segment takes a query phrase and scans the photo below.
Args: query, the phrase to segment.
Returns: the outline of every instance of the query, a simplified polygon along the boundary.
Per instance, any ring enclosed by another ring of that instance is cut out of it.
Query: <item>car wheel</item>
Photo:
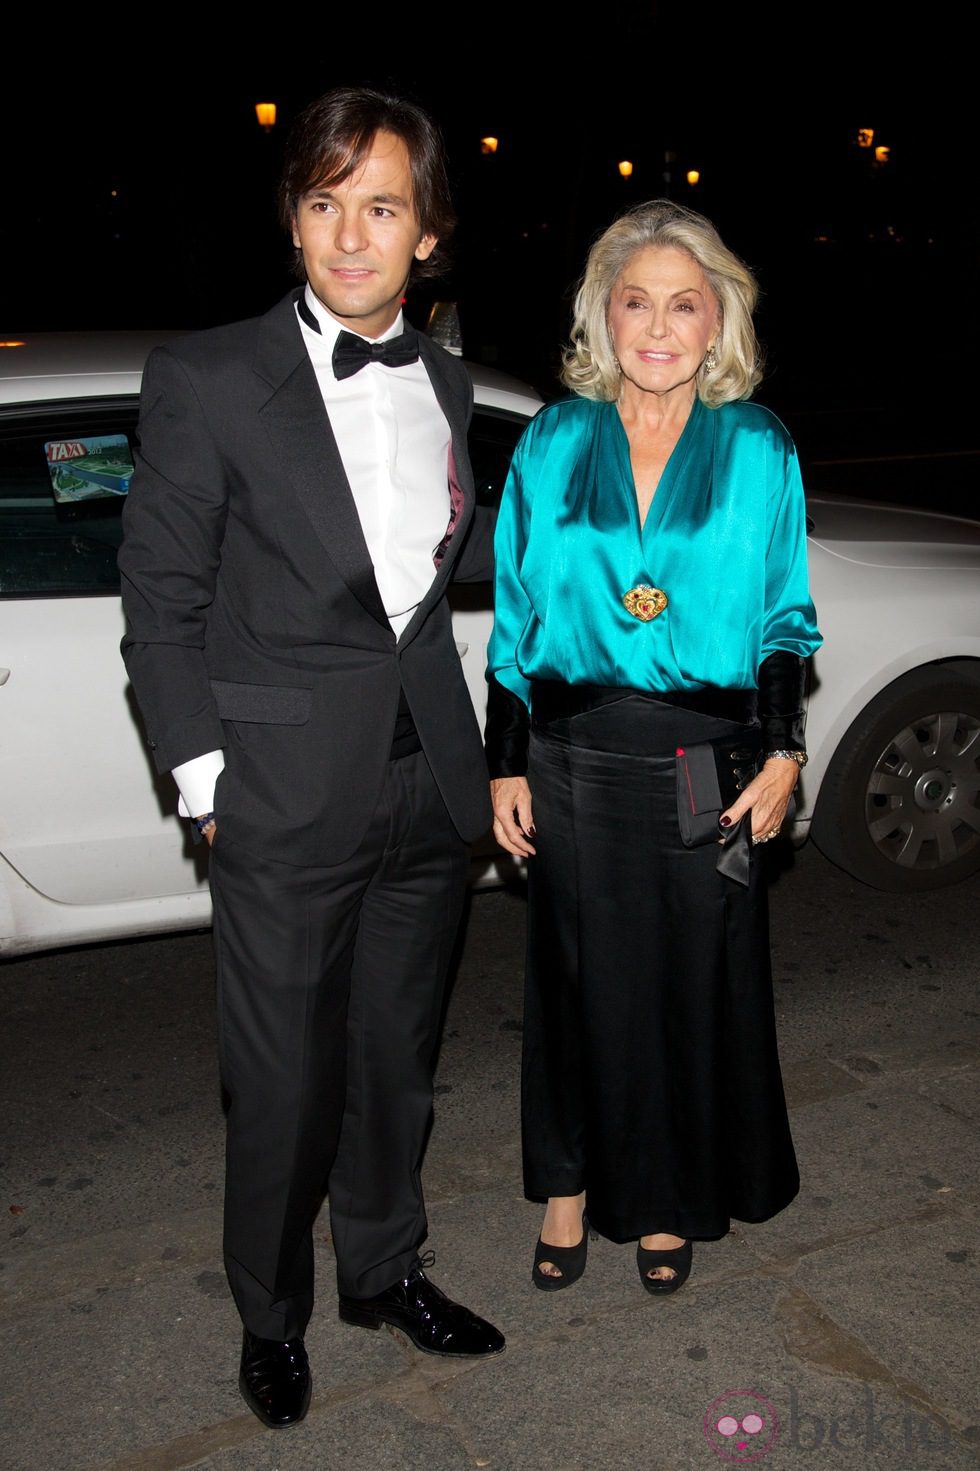
[[[812,827],[814,842],[829,859],[869,885],[895,893],[938,889],[961,881],[980,870],[980,677],[954,664],[917,669],[882,692],[852,725],[837,749],[820,789]]]

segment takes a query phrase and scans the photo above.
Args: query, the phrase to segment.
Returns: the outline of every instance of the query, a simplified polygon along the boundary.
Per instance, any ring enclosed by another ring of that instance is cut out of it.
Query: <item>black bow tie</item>
[[[395,337],[382,341],[370,342],[349,332],[342,330],[337,337],[332,354],[332,367],[336,379],[343,380],[355,374],[368,363],[380,363],[390,367],[400,367],[417,361],[419,357],[417,334],[414,330],[409,330]]]
[[[334,375],[339,380],[352,376],[370,362],[379,362],[390,367],[400,367],[419,360],[418,333],[412,328],[396,337],[373,343],[344,330],[339,333],[333,349],[332,364]],[[322,336],[319,322],[301,293],[296,300],[298,313],[306,325]]]

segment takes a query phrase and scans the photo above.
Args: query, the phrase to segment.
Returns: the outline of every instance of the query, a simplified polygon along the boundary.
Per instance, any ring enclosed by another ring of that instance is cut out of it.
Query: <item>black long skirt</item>
[[[724,1235],[732,1218],[759,1222],[782,1210],[798,1193],[799,1179],[782,1087],[774,1019],[765,881],[758,848],[751,851],[748,887],[717,873],[718,845],[684,848],[678,832],[674,752],[679,744],[722,738],[744,726],[629,694],[620,701],[532,728],[529,767],[538,855],[529,862],[529,915],[522,1112],[525,1195],[534,1200],[586,1191],[590,1223],[605,1236],[620,1242],[661,1231],[701,1239]]]

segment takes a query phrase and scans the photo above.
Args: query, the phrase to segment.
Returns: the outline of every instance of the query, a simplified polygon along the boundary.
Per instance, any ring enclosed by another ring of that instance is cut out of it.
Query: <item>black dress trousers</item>
[[[306,868],[275,862],[222,841],[220,822],[211,855],[222,1082],[228,1097],[224,1257],[233,1295],[247,1329],[259,1336],[283,1339],[303,1334],[313,1306],[313,1223],[326,1189],[341,1292],[371,1297],[408,1272],[427,1231],[419,1171],[432,1110],[432,1064],[448,968],[464,897],[467,849],[455,831],[422,752],[390,761],[384,791],[362,844],[350,859],[332,867]]]
[[[748,888],[717,872],[718,845],[684,848],[677,825],[675,747],[736,734],[743,726],[624,692],[623,700],[531,728],[528,776],[534,803],[536,857],[529,862],[529,925],[523,1077],[524,1186],[529,1199],[586,1192],[590,1223],[612,1240],[625,1241],[656,1231],[706,1239],[726,1233],[732,1218],[762,1221],[785,1207],[798,1191],[799,1181],[781,1080],[774,1021],[765,888],[759,850],[752,850]]]

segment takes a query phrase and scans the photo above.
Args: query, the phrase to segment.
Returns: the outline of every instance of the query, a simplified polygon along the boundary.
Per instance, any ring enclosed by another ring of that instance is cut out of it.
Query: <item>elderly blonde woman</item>
[[[490,701],[487,736],[497,840],[529,864],[529,925],[523,1081],[525,1195],[547,1203],[531,1278],[544,1291],[568,1287],[585,1271],[589,1228],[616,1242],[636,1241],[640,1283],[654,1295],[677,1291],[690,1273],[693,1239],[719,1238],[736,1219],[766,1220],[793,1200],[799,1184],[776,1047],[761,844],[779,834],[803,763],[804,663],[821,642],[808,589],[803,493],[795,449],[783,425],[766,409],[747,402],[760,376],[752,316],[757,292],[752,276],[704,217],[668,201],[653,201],[620,216],[593,246],[578,297],[563,379],[574,395],[542,410],[518,445],[501,507],[497,536],[496,620],[489,653]]]

